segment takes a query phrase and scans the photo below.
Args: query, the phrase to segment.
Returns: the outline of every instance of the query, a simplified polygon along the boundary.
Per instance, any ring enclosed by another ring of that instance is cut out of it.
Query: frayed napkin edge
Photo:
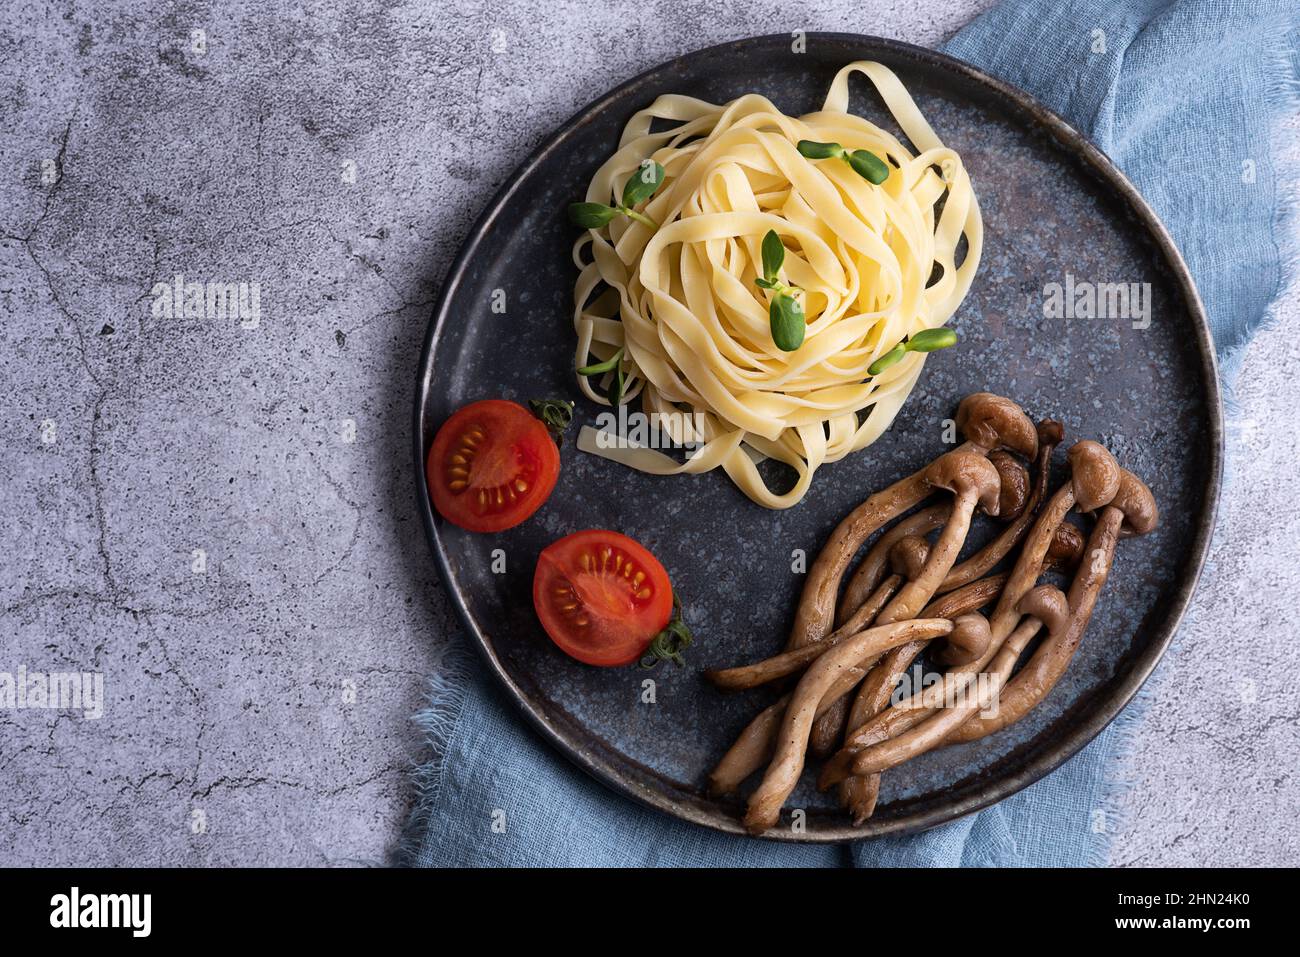
[[[1300,27],[1279,34],[1278,42],[1266,55],[1269,80],[1265,95],[1274,119],[1269,135],[1269,159],[1274,175],[1274,213],[1272,232],[1279,263],[1277,284],[1268,305],[1259,318],[1247,325],[1242,341],[1230,344],[1222,352],[1219,362],[1224,408],[1230,431],[1242,410],[1235,392],[1238,374],[1247,349],[1259,332],[1275,328],[1280,319],[1278,307],[1283,293],[1300,281],[1300,145],[1295,118],[1300,116]],[[1226,458],[1224,484],[1228,484],[1232,474],[1232,451],[1229,447]]]
[[[448,647],[438,670],[429,678],[425,707],[414,714],[412,719],[422,735],[424,747],[423,760],[413,771],[412,778],[415,795],[415,802],[402,833],[396,853],[397,864],[404,866],[416,865],[428,836],[428,826],[442,791],[446,761],[467,698],[469,683],[475,674],[475,662],[472,654],[457,641]]]

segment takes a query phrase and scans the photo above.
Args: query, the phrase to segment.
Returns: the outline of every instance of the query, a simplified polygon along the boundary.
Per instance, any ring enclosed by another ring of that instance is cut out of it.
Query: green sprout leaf
[[[586,376],[602,375],[614,370],[619,364],[624,354],[624,350],[621,346],[609,359],[602,362],[581,367],[576,370],[578,374]]]
[[[907,352],[926,353],[950,347],[957,343],[956,333],[949,329],[940,327],[921,331],[910,338],[898,343],[893,349],[879,357],[868,369],[868,375],[876,376],[901,360]]]
[[[884,183],[889,177],[890,167],[871,152],[866,150],[857,150],[847,156],[848,163],[859,175],[876,185]]]
[[[578,374],[589,377],[603,375],[609,373],[613,374],[607,389],[607,396],[611,405],[617,408],[622,402],[626,384],[625,375],[621,364],[625,350],[621,346],[610,358],[601,362],[580,367],[576,370]]]
[[[619,209],[601,204],[588,202],[572,203],[568,208],[568,215],[571,222],[580,227],[591,229],[596,229],[604,226],[621,213]]]
[[[665,177],[665,170],[657,161],[645,160],[638,171],[631,176],[625,185],[622,198],[622,205],[628,209],[635,207],[651,197],[658,189]]]
[[[808,159],[818,159],[839,158],[843,156],[845,152],[842,146],[837,143],[825,143],[808,140],[800,140],[796,147],[799,153]]]
[[[906,349],[910,351],[926,353],[950,347],[957,343],[956,333],[950,329],[940,327],[922,331],[911,337],[906,344]]]
[[[773,298],[769,308],[769,316],[773,343],[784,352],[795,352],[803,343],[807,327],[803,308],[794,296],[783,291]]]
[[[890,175],[890,166],[868,150],[862,149],[848,152],[839,143],[823,143],[807,140],[800,140],[796,147],[799,153],[809,159],[840,159],[846,162],[855,172],[875,185],[883,184]]]
[[[761,288],[775,293],[769,304],[769,321],[774,344],[783,351],[791,352],[797,350],[803,342],[806,332],[806,321],[802,305],[795,296],[797,289],[779,281],[779,273],[785,259],[786,251],[779,234],[774,230],[768,230],[762,241],[761,248],[763,276],[755,279],[755,284]]]
[[[652,229],[657,229],[658,225],[652,218],[633,208],[651,197],[663,182],[666,170],[657,162],[647,159],[625,184],[621,205],[611,206],[599,203],[585,202],[569,204],[568,217],[576,225],[589,229],[601,229],[619,215],[623,215]]]
[[[875,376],[896,364],[903,358],[907,350],[903,343],[899,344],[876,360],[868,368],[868,375]]]
[[[780,270],[784,261],[786,250],[778,233],[774,230],[769,230],[762,239],[761,250],[764,283],[759,283],[764,288],[775,288]]]
[[[607,396],[609,400],[611,407],[617,408],[622,404],[625,387],[625,375],[620,364],[613,371],[613,376],[609,384]]]

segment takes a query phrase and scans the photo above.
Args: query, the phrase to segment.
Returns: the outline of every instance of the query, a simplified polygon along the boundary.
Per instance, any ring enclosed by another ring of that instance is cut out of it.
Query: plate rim
[[[927,69],[956,72],[1027,114],[1063,148],[1076,150],[1080,162],[1098,176],[1126,205],[1154,243],[1188,309],[1206,388],[1210,455],[1202,486],[1205,508],[1197,520],[1186,573],[1172,597],[1168,611],[1107,702],[1065,732],[1053,746],[1011,773],[990,781],[975,793],[924,812],[914,812],[856,827],[847,824],[798,833],[776,827],[758,838],[795,843],[838,843],[919,832],[988,808],[1043,778],[1079,752],[1124,711],[1163,658],[1186,613],[1206,563],[1219,508],[1224,454],[1224,411],[1216,354],[1206,312],[1193,278],[1168,229],[1132,183],[1099,147],[1035,97],[947,53],[894,39],[856,33],[808,31],[806,41],[848,44],[865,51],[859,58],[887,54]],[[417,370],[412,423],[412,448],[417,506],[445,593],[485,665],[529,723],[552,747],[611,790],[673,817],[728,834],[747,835],[736,816],[675,802],[669,795],[645,787],[596,754],[567,739],[506,671],[489,639],[477,625],[455,579],[426,488],[424,434],[426,399],[434,381],[435,352],[456,295],[486,235],[518,188],[522,179],[611,103],[678,64],[723,51],[762,51],[771,45],[788,46],[788,34],[751,36],[696,49],[651,66],[586,104],[554,130],[530,156],[508,175],[470,228],[446,274],[426,328]]]

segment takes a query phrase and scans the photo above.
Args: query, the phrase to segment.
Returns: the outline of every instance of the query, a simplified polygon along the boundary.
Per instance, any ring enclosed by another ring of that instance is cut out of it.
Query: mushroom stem
[[[812,756],[821,759],[834,752],[844,732],[849,712],[849,700],[847,695],[839,698],[822,714],[816,718],[809,739],[809,751]]]
[[[793,693],[787,693],[759,713],[745,728],[709,776],[709,792],[715,797],[733,792],[744,780],[771,760],[775,749],[776,737]],[[820,716],[862,680],[866,673],[866,667],[855,666],[844,670],[843,674],[823,697],[816,710],[816,716]],[[921,647],[925,642],[917,642]]]
[[[901,674],[910,663],[910,659],[895,670],[885,692],[874,699],[875,710],[846,738],[842,749],[830,758],[823,767],[817,786],[822,791],[841,782],[841,798],[857,789],[855,772],[851,770],[855,756],[873,746],[905,734],[929,718],[935,709],[934,701],[953,701],[964,692],[974,680],[976,672],[965,666],[951,669],[938,685],[917,692],[890,708],[889,704],[894,685]]]
[[[887,707],[898,679],[927,645],[927,641],[916,641],[896,648],[887,653],[871,671],[861,685],[853,704],[853,712],[870,718]],[[879,775],[851,777],[844,783],[839,795],[841,805],[850,810],[855,826],[859,826],[872,815],[878,798],[880,781]]]
[[[1057,639],[1070,630],[1072,619],[1067,599],[1056,587],[1045,585],[1036,587],[1018,605],[1017,610],[1025,616],[1012,632],[992,660],[985,676],[987,682],[972,695],[968,684],[960,698],[944,700],[932,716],[900,736],[866,748],[851,761],[855,773],[880,772],[926,752],[949,741],[953,732],[962,728],[979,716],[984,717],[996,703],[1022,652],[1042,626],[1048,629],[1048,642]],[[970,684],[976,681],[972,674]]]
[[[780,723],[792,695],[787,693],[759,713],[746,727],[709,775],[709,792],[715,796],[731,793],[748,777],[771,759]],[[845,696],[868,673],[869,665],[849,668],[827,694],[817,710],[818,719]],[[879,610],[877,605],[874,610],[863,608],[864,624],[869,624]],[[880,598],[881,605],[888,599],[887,593]],[[925,642],[916,642],[918,649],[924,646]],[[817,649],[818,655],[825,649]]]
[[[979,671],[991,658],[1019,621],[1019,615],[1016,609],[1021,599],[1034,587],[1044,568],[1048,551],[1054,539],[1058,527],[1076,503],[1072,482],[1067,482],[1057,490],[1039,515],[1011,572],[990,620],[994,646],[983,658],[955,670],[962,671]]]
[[[966,681],[957,686],[953,698],[944,700],[921,722],[898,736],[867,747],[851,759],[852,772],[857,775],[878,774],[936,747],[946,739],[949,733],[971,719],[977,712],[987,709],[997,698],[1002,682],[1013,666],[1020,652],[1040,629],[1041,621],[1031,616],[1022,620],[1007,639],[993,661],[986,687],[980,690],[977,674],[969,674]]]
[[[789,692],[757,714],[745,728],[710,773],[708,789],[710,795],[716,797],[732,793],[743,781],[769,761],[772,755],[776,734],[791,696]]]
[[[975,507],[982,504],[990,514],[996,513],[1000,483],[999,474],[986,457],[973,456],[967,452],[955,452],[941,457],[927,469],[925,476],[927,483],[952,490],[955,496],[949,518],[917,576],[905,584],[877,618],[877,623],[884,624],[914,618],[929,601],[954,564],[966,539]],[[841,799],[849,806],[856,822],[864,821],[874,808],[879,782],[867,782],[849,784],[841,792]],[[881,691],[873,685],[863,685],[855,699],[849,714],[848,728],[856,730],[883,707]]]
[[[862,683],[857,700],[862,702],[860,712],[870,718],[878,714],[888,706],[898,680],[929,642],[917,641],[891,650],[873,668]],[[919,617],[954,619],[978,610],[996,597],[1005,583],[1007,575],[999,574],[975,581],[934,600],[924,609]],[[873,814],[879,791],[879,775],[851,778],[841,790],[841,803],[853,812],[855,824],[859,825]],[[824,790],[831,785],[819,783],[819,789]]]
[[[877,620],[885,624],[914,617],[930,600],[960,552],[969,531],[972,515],[980,493],[975,489],[967,489],[957,495],[950,516],[917,578],[906,583],[880,613]]]
[[[1098,596],[1108,576],[1119,535],[1123,513],[1109,506],[1104,509],[1088,541],[1085,559],[1071,585],[1069,596],[1071,615],[1069,627],[1058,634],[1052,634],[1042,643],[1021,670],[1001,692],[996,713],[979,717],[956,729],[948,738],[948,743],[968,742],[979,739],[1018,721],[1046,696],[1065,672],[1087,627]]]
[[[903,538],[913,536],[924,536],[941,527],[947,520],[951,507],[950,503],[944,502],[926,508],[901,520],[882,534],[857,567],[847,583],[838,608],[837,619],[842,622],[846,621],[859,609],[876,590],[886,576],[889,565],[890,551]]]
[[[869,598],[849,620],[858,626],[853,630],[860,630],[871,624],[886,603],[902,583],[916,579],[924,568],[929,552],[929,545],[923,537],[916,535],[907,535],[898,538],[891,543],[888,556],[893,573]],[[809,749],[814,756],[822,758],[836,751],[843,735],[849,711],[849,699],[843,696],[817,718],[810,736]],[[847,631],[849,627],[846,623],[839,631]],[[949,511],[946,507],[942,513],[947,516]]]
[[[750,833],[760,833],[775,824],[779,818],[782,805],[793,789],[802,770],[809,734],[818,709],[824,705],[828,706],[827,694],[842,684],[847,671],[893,647],[917,640],[932,638],[949,633],[952,623],[942,619],[914,619],[876,627],[845,640],[823,654],[805,673],[793,692],[778,733],[775,752],[761,783],[749,800],[744,822]]]
[[[1012,632],[992,661],[983,687],[978,686],[976,674],[964,674],[959,682],[945,681],[942,687],[929,689],[914,697],[935,710],[930,716],[897,737],[877,742],[863,749],[844,749],[825,764],[819,786],[824,788],[844,778],[851,772],[855,774],[879,773],[947,742],[951,731],[966,724],[996,700],[1022,651],[1041,627],[1046,625],[1051,635],[1059,635],[1068,628],[1070,617],[1067,599],[1056,587],[1044,585],[1036,587],[1019,603],[1018,610],[1026,616]]]
[[[884,624],[915,617],[930,600],[954,564],[965,542],[976,505],[982,504],[991,514],[996,512],[999,487],[999,474],[985,457],[973,455],[967,452],[955,452],[938,458],[925,473],[926,482],[936,487],[950,489],[955,496],[948,520],[917,575],[907,582],[878,616],[878,622]]]
[[[999,573],[982,578],[935,598],[924,608],[918,617],[926,618],[935,617],[954,619],[959,616],[979,610],[999,596],[1008,580],[1007,573]]]

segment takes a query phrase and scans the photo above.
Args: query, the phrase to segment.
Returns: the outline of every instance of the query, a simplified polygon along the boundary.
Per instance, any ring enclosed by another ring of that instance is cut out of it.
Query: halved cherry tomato
[[[620,666],[642,657],[653,638],[668,624],[673,608],[672,588],[664,568],[652,554],[633,539],[613,531],[587,530],[564,537],[548,546],[539,556],[533,586],[534,607],[546,632],[559,648],[579,661],[598,666]]]
[[[465,406],[452,415],[437,432],[426,462],[427,481],[434,505],[448,521],[473,532],[495,532],[514,527],[533,515],[549,497],[557,480],[560,463],[559,452],[545,425],[524,407],[506,400],[484,400]]]

